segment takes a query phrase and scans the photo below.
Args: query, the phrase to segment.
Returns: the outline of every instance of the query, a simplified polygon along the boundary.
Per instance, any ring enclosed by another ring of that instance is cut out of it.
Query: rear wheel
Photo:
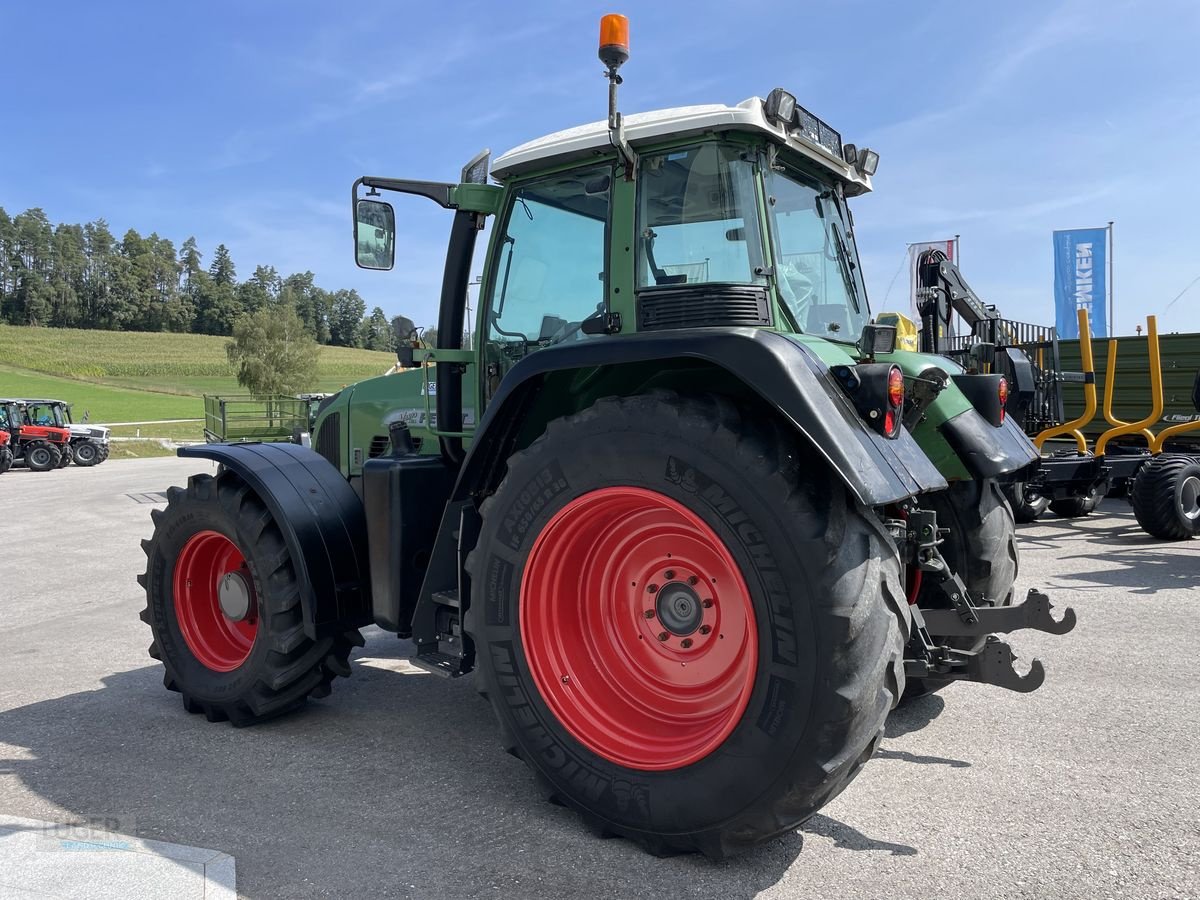
[[[922,498],[922,504],[936,511],[938,526],[950,529],[939,549],[952,571],[960,576],[968,590],[979,593],[1000,607],[1012,604],[1014,583],[1019,569],[1019,556],[1015,535],[1014,516],[1001,488],[993,479],[954,482],[947,490]],[[950,683],[945,678],[908,679],[905,700],[931,693]],[[929,582],[923,582],[918,598],[918,605],[933,608],[946,608],[950,605],[947,598]],[[954,649],[973,651],[981,648],[987,638],[964,637],[936,638]]]
[[[61,459],[61,455],[58,449],[51,444],[43,441],[32,441],[25,446],[23,455],[27,467],[31,470],[41,472],[53,470],[59,466]]]
[[[904,684],[902,652],[910,628],[895,546],[876,518],[770,422],[741,420],[731,403],[656,394],[600,401],[586,411],[552,422],[544,435],[509,460],[505,480],[484,504],[480,541],[467,562],[474,592],[465,623],[478,648],[481,685],[499,717],[504,746],[532,768],[548,794],[579,810],[596,831],[629,837],[655,853],[698,850],[719,858],[799,825],[841,791],[870,756]]]
[[[1104,495],[1102,485],[1093,485],[1083,494],[1056,499],[1049,503],[1049,509],[1061,518],[1076,518],[1088,516],[1094,511]]]
[[[82,467],[90,467],[95,465],[101,461],[99,452],[98,445],[89,439],[77,443],[72,446],[72,450],[75,464]]]
[[[235,474],[226,470],[216,477],[201,475],[190,477],[187,489],[170,488],[166,510],[154,511],[155,531],[152,540],[142,542],[148,557],[147,572],[138,578],[147,595],[147,605],[141,616],[154,633],[149,655],[165,663],[164,686],[181,693],[188,712],[204,713],[211,721],[228,719],[236,725],[250,724],[294,709],[311,696],[327,696],[333,677],[348,675],[350,649],[363,643],[356,628],[314,641],[305,634],[301,611],[300,588],[290,554],[278,526],[258,496]]]
[[[1160,455],[1143,464],[1134,481],[1131,500],[1136,519],[1146,533],[1163,540],[1184,540],[1200,534],[1200,464],[1190,456]]]

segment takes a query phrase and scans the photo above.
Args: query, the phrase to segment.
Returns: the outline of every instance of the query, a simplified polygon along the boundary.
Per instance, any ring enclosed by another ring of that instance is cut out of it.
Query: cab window
[[[768,208],[775,251],[776,281],[782,302],[801,331],[839,341],[855,341],[869,317],[862,281],[842,206],[832,189],[800,173],[785,169],[775,169],[766,178]]]
[[[754,159],[738,148],[708,142],[695,147],[642,156],[638,188],[638,288],[653,288],[704,283],[766,284],[762,242],[758,226]]]
[[[559,343],[584,340],[583,322],[603,314],[605,294],[605,252],[612,176],[610,167],[594,167],[561,174],[520,187],[512,196],[501,237],[497,238],[491,268],[491,284],[484,330],[488,343],[488,357],[505,368],[530,352]]]

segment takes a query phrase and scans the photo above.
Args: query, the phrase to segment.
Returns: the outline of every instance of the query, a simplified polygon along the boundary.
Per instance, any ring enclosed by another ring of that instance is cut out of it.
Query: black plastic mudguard
[[[905,430],[895,439],[888,439],[869,428],[829,372],[829,367],[801,342],[775,332],[754,328],[694,328],[629,335],[616,338],[600,337],[541,350],[520,361],[507,374],[480,423],[454,493],[457,499],[465,498],[509,452],[513,423],[521,420],[523,406],[548,372],[661,360],[697,359],[722,368],[749,387],[786,417],[831,466],[865,505],[879,506],[947,486],[946,480]]]
[[[371,622],[370,585],[365,519],[362,503],[345,478],[323,457],[310,449],[291,443],[242,443],[234,444],[206,444],[179,448],[179,457],[212,459],[241,476],[262,500],[280,527],[301,587],[301,600],[306,634],[314,639]]]
[[[1002,425],[994,426],[973,407],[940,425],[940,432],[974,478],[981,479],[1015,475],[1035,463],[1041,457],[1036,447],[1011,416],[1006,416]]]

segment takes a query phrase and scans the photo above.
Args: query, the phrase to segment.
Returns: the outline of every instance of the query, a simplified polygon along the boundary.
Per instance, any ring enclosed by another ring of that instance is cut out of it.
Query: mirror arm
[[[369,176],[363,176],[356,180],[352,188],[352,201],[357,202],[358,196],[357,192],[360,185],[375,189],[380,189],[426,197],[444,208],[456,208],[452,201],[452,191],[458,184],[438,182],[397,179]]]

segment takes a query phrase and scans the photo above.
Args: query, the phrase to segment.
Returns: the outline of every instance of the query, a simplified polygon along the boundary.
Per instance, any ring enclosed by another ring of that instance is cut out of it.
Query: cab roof
[[[846,193],[857,194],[872,190],[870,178],[825,147],[767,119],[762,98],[752,97],[734,106],[716,104],[682,107],[632,114],[624,117],[625,138],[634,148],[678,137],[725,132],[756,132],[767,136],[779,145],[791,148],[837,176],[849,189]],[[603,154],[612,149],[606,120],[594,122],[546,135],[509,150],[497,158],[492,167],[493,178],[503,180],[559,164]]]

